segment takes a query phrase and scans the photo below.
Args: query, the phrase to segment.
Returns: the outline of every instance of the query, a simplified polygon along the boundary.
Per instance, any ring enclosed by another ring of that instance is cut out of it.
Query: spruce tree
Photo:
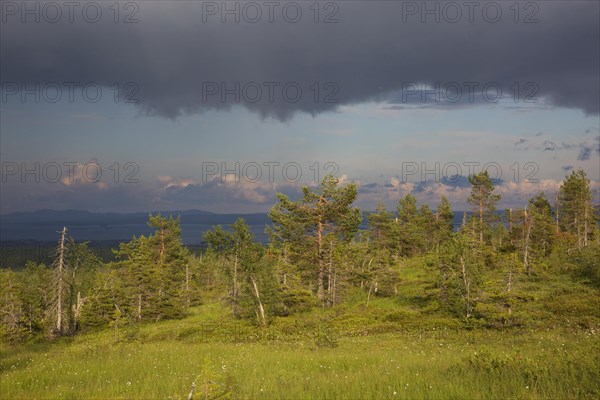
[[[21,287],[16,273],[10,269],[4,270],[0,270],[0,339],[13,343],[19,342],[27,337],[28,331],[25,324],[25,319],[23,303],[21,299]]]
[[[29,261],[21,274],[22,288],[21,293],[26,325],[32,335],[43,333],[47,326],[43,326],[49,322],[45,319],[47,310],[50,309],[53,289],[48,283],[52,281],[53,271],[45,265]]]

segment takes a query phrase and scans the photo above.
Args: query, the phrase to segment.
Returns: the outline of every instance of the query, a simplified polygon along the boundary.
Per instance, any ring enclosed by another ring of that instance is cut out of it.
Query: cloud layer
[[[36,209],[40,201],[49,209],[77,209],[98,212],[131,212],[155,210],[180,210],[195,209],[223,213],[243,213],[266,212],[276,203],[276,193],[284,193],[294,200],[302,197],[301,188],[303,184],[315,187],[314,182],[254,182],[216,177],[204,182],[159,175],[155,181],[135,184],[111,183],[102,185],[84,180],[30,185],[28,194],[24,196],[16,190],[14,184],[7,184],[1,195],[2,203],[13,207],[1,209],[3,214]],[[339,182],[344,185],[353,181],[359,187],[356,205],[363,210],[373,210],[380,201],[393,209],[399,200],[408,194],[413,194],[421,204],[425,203],[433,207],[439,204],[442,195],[447,197],[455,210],[465,210],[470,208],[466,201],[471,189],[466,177],[458,176],[438,180],[416,181],[402,181],[398,176],[377,182],[368,183],[342,176]],[[502,196],[498,209],[523,207],[529,199],[544,191],[552,201],[562,182],[552,179],[542,179],[537,182],[498,180],[495,184],[496,192]],[[600,182],[592,181],[591,188],[598,197]]]
[[[119,100],[136,100],[140,111],[169,118],[216,109],[227,109],[238,104],[260,114],[284,120],[299,112],[314,114],[333,110],[340,105],[379,100],[395,103],[435,102],[431,96],[424,101],[408,84],[421,83],[430,87],[458,84],[463,92],[457,106],[487,102],[480,90],[488,84],[499,85],[505,98],[522,102],[527,98],[543,101],[554,106],[576,108],[590,115],[599,113],[599,4],[595,2],[534,2],[538,9],[522,9],[518,17],[508,8],[509,2],[495,2],[502,14],[496,23],[491,21],[496,9],[485,9],[486,1],[474,9],[470,22],[469,10],[460,5],[461,18],[441,2],[427,2],[429,8],[438,7],[439,23],[434,15],[423,14],[421,2],[414,2],[420,10],[405,9],[408,2],[335,2],[337,9],[321,9],[317,18],[309,8],[309,2],[299,2],[303,15],[297,23],[290,23],[281,15],[286,2],[280,2],[270,23],[265,8],[259,23],[248,22],[254,15],[250,9],[235,24],[231,15],[221,22],[221,10],[215,15],[207,14],[205,2],[138,2],[137,23],[114,23],[111,11],[105,6],[102,19],[96,23],[85,22],[76,11],[72,24],[64,14],[58,23],[34,22],[21,23],[18,15],[3,15],[1,42],[4,91],[12,91],[7,82],[27,85],[72,82],[82,85],[93,82],[108,88],[119,83]],[[468,98],[465,83],[473,85],[473,101]],[[337,23],[322,23],[327,15],[333,15]],[[230,2],[231,8],[244,6],[245,2]],[[104,90],[104,96],[113,96],[116,90]],[[293,17],[293,9],[288,9],[287,18]],[[534,23],[523,23],[528,15]]]

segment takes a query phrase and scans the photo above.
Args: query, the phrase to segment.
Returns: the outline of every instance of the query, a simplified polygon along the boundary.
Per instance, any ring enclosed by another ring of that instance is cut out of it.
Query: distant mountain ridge
[[[220,214],[199,210],[165,211],[123,213],[96,213],[84,210],[52,210],[44,209],[31,212],[19,212],[0,215],[0,241],[35,241],[48,242],[57,240],[59,231],[65,226],[69,229],[69,235],[73,237],[78,241],[127,241],[134,235],[138,236],[151,234],[153,230],[147,225],[148,215],[159,213],[164,216],[181,216],[182,237],[184,244],[201,244],[203,233],[211,229],[215,225],[227,226],[235,222],[239,218],[244,218],[250,227],[257,240],[264,243],[268,240],[267,236],[264,231],[266,226],[271,223],[268,213],[254,213],[248,214],[234,213]],[[454,227],[460,226],[463,216],[463,211],[455,211]],[[366,228],[367,221],[364,217],[361,229]]]
[[[126,213],[96,213],[83,210],[39,210],[31,212],[20,212],[0,215],[0,241],[6,241],[13,240],[54,241],[57,237],[57,232],[65,225],[69,230],[69,234],[79,241],[88,240],[129,240],[133,236],[152,234],[152,228],[146,226],[149,214],[155,215],[159,213],[164,216],[180,216],[181,220],[183,242],[187,244],[196,244],[201,242],[202,234],[214,225],[227,225],[231,224],[241,217],[245,219],[259,240],[265,240],[264,228],[270,221],[267,213],[239,214],[219,214],[198,210],[172,211],[157,211]]]
[[[85,210],[57,210],[44,209],[31,212],[19,212],[0,215],[2,222],[10,223],[14,222],[25,223],[33,223],[38,224],[59,222],[66,219],[72,224],[87,224],[96,223],[101,225],[112,224],[116,222],[120,223],[145,222],[150,214],[156,214],[160,211],[125,213],[96,213]],[[183,215],[187,216],[206,215],[215,215],[215,213],[198,210],[188,210],[184,211],[164,211],[160,212],[163,215]]]

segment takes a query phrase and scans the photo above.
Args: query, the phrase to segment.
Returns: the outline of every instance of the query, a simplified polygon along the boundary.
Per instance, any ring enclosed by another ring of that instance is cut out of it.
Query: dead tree
[[[65,256],[65,243],[67,228],[63,227],[56,256],[56,265],[54,283],[56,290],[56,302],[54,305],[53,309],[56,313],[55,318],[54,333],[60,336],[63,332],[63,313],[64,313],[63,309],[64,279],[64,275],[66,267]]]
[[[253,291],[257,301],[258,307],[258,309],[256,313],[258,318],[259,324],[259,325],[264,326],[266,325],[266,319],[265,314],[264,307],[260,298],[258,287],[253,275],[250,275],[250,279],[253,287]]]

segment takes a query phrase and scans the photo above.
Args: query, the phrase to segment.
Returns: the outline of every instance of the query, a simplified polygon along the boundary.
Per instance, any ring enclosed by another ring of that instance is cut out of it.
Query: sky
[[[275,203],[277,191],[297,198],[303,185],[316,187],[326,173],[334,173],[343,184],[354,182],[360,187],[356,205],[368,211],[381,202],[392,208],[409,192],[420,202],[435,206],[445,194],[456,210],[467,210],[468,175],[488,169],[502,198],[498,209],[523,207],[529,199],[543,190],[552,200],[566,174],[583,167],[600,204],[600,5],[597,1],[495,2],[326,1],[222,2],[200,1],[76,2],[0,1],[0,154],[1,174],[0,214],[43,209],[70,209],[121,212],[197,209],[225,213],[265,212]]]

